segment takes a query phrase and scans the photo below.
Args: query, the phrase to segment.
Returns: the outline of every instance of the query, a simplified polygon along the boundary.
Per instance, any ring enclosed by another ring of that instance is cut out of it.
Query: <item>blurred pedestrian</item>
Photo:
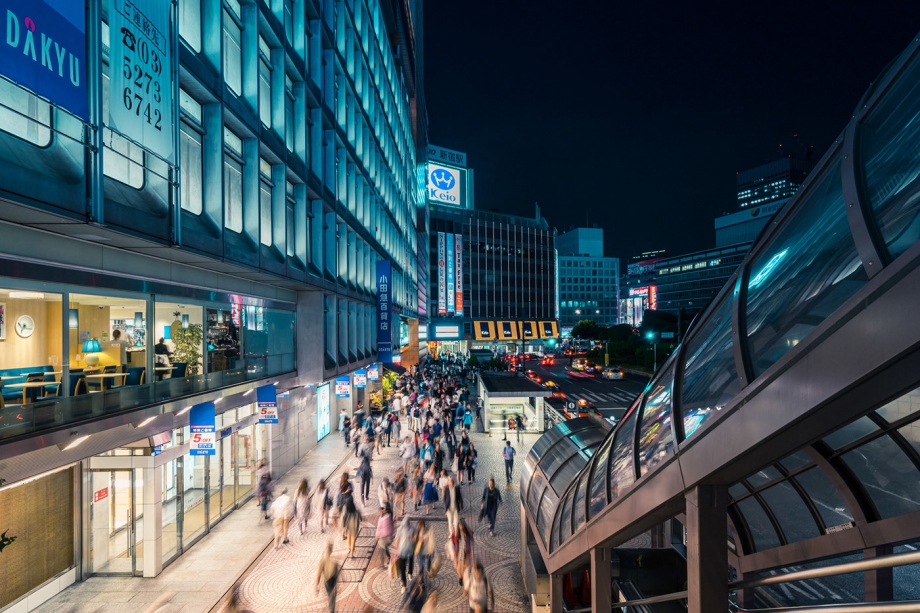
[[[295,510],[296,524],[300,529],[300,534],[303,535],[307,527],[308,521],[312,514],[313,509],[312,500],[312,493],[307,479],[302,479],[297,490],[295,501]]]
[[[290,519],[294,516],[294,506],[292,501],[285,488],[271,506],[271,516],[273,521],[274,535],[274,545],[276,549],[289,542],[287,537]]]
[[[506,442],[506,446],[502,450],[502,454],[504,459],[507,485],[511,483],[513,476],[513,468],[515,453],[515,449],[511,446],[511,442],[510,440]]]
[[[426,600],[425,585],[424,581],[421,575],[417,575],[412,581],[408,589],[403,588],[403,597],[400,606],[400,611],[404,610],[413,613],[421,613],[425,605]]]
[[[436,547],[433,530],[428,527],[424,520],[419,520],[416,539],[416,552],[417,558],[418,574],[427,581],[429,571],[431,566],[432,558],[436,551]]]
[[[397,519],[405,513],[405,499],[407,488],[407,480],[404,472],[402,468],[398,468],[394,477],[393,485],[394,497],[394,504],[393,508],[394,512],[394,518]]]
[[[327,542],[325,554],[319,564],[316,580],[316,591],[318,594],[320,581],[322,581],[328,597],[328,611],[335,612],[337,582],[340,568],[338,563],[332,556],[333,547],[331,542]]]
[[[373,474],[369,457],[364,456],[356,472],[356,476],[361,479],[361,494],[362,504],[366,505],[370,495],[370,491]]]
[[[502,502],[501,494],[495,486],[494,478],[489,478],[487,486],[483,489],[481,508],[479,516],[480,522],[484,517],[488,517],[490,524],[490,536],[494,536],[495,523],[498,507]]]
[[[397,561],[397,573],[402,585],[402,592],[405,593],[407,588],[407,578],[413,574],[414,570],[414,559],[416,544],[416,536],[408,517],[404,517],[396,533],[395,545],[398,558]]]
[[[391,501],[391,486],[388,478],[384,477],[381,483],[378,487],[377,494],[379,507],[382,509],[390,505]]]
[[[390,547],[393,541],[394,533],[393,519],[389,503],[384,508],[378,520],[375,534],[378,544],[383,548],[385,559],[383,566],[385,567],[389,565],[391,561],[391,556]]]
[[[469,598],[469,605],[471,613],[486,613],[490,607],[494,610],[494,592],[489,587],[482,564],[477,559],[468,568],[463,579],[464,594]]]
[[[445,513],[447,517],[448,525],[449,530],[453,531],[457,528],[459,521],[460,514],[464,507],[464,502],[462,497],[461,488],[456,485],[453,477],[448,477],[448,485],[444,491],[444,495]]]
[[[320,480],[312,497],[313,510],[313,514],[319,518],[321,530],[321,533],[324,533],[329,520],[329,512],[333,505],[331,495],[326,486],[325,480]]]
[[[467,458],[466,462],[467,474],[469,483],[475,483],[476,469],[478,466],[478,452],[471,441],[469,445],[469,450],[467,453]]]
[[[437,503],[438,499],[436,480],[437,476],[435,470],[435,466],[432,464],[425,474],[425,480],[423,498],[423,502],[426,507],[426,514],[429,514],[431,505]]]

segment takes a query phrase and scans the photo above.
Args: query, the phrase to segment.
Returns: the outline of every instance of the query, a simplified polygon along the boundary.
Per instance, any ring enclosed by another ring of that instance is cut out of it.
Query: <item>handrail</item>
[[[920,601],[899,601],[894,602],[860,603],[840,605],[835,604],[799,607],[795,607],[744,609],[735,604],[731,603],[735,610],[740,612],[761,613],[915,613],[920,612]]]
[[[782,584],[797,581],[852,573],[882,569],[915,564],[920,564],[920,551],[881,556],[865,560],[844,563],[829,567],[811,569],[753,579],[737,581],[729,583],[729,590],[746,589],[771,585]]]
[[[688,591],[683,591],[674,593],[645,598],[621,602],[612,603],[612,609],[618,609],[635,606],[646,605],[685,599],[688,598]],[[573,609],[566,609],[566,613],[588,613],[594,610],[590,607],[585,608]]]

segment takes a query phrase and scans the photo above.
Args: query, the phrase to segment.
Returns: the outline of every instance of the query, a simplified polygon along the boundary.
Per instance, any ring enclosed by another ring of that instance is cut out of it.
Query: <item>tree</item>
[[[571,335],[574,338],[593,340],[600,338],[603,328],[594,321],[590,319],[585,319],[576,323],[576,324],[573,328]]]
[[[175,344],[175,349],[173,361],[186,363],[186,371],[187,375],[197,375],[199,372],[201,353],[201,348],[203,337],[203,328],[201,324],[190,324],[187,328],[175,327],[171,332],[172,339]]]

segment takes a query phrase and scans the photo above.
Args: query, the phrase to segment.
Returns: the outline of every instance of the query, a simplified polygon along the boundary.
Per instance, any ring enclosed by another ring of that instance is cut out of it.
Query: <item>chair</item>
[[[124,386],[135,386],[143,384],[145,372],[146,371],[145,367],[129,367],[127,370],[128,375],[125,379]]]
[[[180,378],[185,377],[187,363],[179,362],[173,362],[172,365],[171,378]]]
[[[96,391],[107,390],[111,388],[114,378],[102,378],[104,379],[86,380],[85,383],[86,387],[91,391],[95,390]],[[101,374],[111,374],[117,372],[117,367],[113,365],[109,365],[104,367]]]
[[[26,402],[33,403],[35,402],[40,388],[23,388],[24,396]],[[27,374],[25,383],[45,382],[45,375],[41,372]]]
[[[70,373],[70,395],[75,396],[88,393],[88,390],[86,386],[85,374],[81,373]]]

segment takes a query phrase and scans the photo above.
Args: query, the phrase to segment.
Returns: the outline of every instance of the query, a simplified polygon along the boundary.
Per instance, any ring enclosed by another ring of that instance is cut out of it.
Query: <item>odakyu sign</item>
[[[428,163],[428,197],[431,202],[456,206],[465,207],[465,170]]]
[[[25,2],[14,0],[0,0],[0,23],[4,29],[0,46],[0,74],[70,112],[85,121],[89,120],[86,74],[85,6],[82,0],[32,0]]]

